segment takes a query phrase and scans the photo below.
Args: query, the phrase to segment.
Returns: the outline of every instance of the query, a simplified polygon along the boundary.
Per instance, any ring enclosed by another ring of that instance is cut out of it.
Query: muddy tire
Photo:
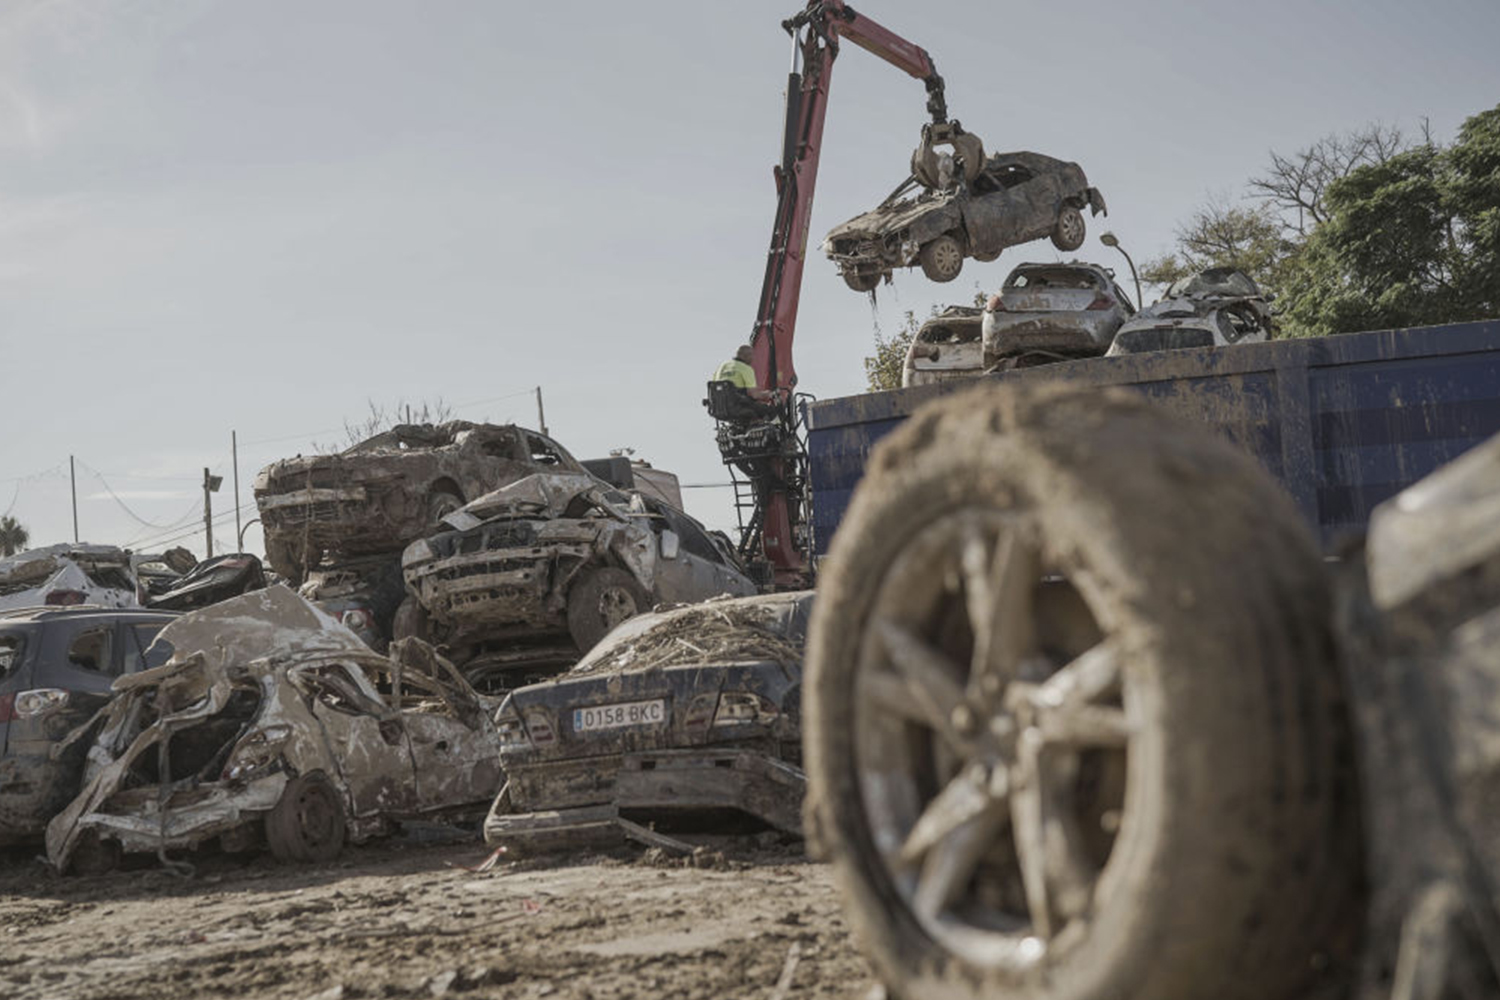
[[[1086,233],[1086,223],[1079,209],[1071,205],[1065,205],[1060,209],[1051,237],[1054,246],[1060,251],[1069,252],[1079,249],[1084,244]]]
[[[1046,390],[1025,394],[999,387],[962,392],[917,413],[878,447],[834,541],[812,617],[805,699],[809,831],[832,865],[851,925],[891,991],[907,1000],[1201,1000],[1279,1000],[1347,967],[1361,856],[1351,750],[1332,641],[1328,587],[1318,551],[1288,499],[1249,457],[1203,431],[1177,424],[1130,392]]]
[[[275,807],[265,817],[265,831],[267,844],[276,859],[286,862],[327,862],[337,857],[342,850],[346,833],[346,823],[341,797],[330,779],[320,771],[311,771],[289,780]]]
[[[973,260],[983,263],[988,263],[993,262],[1001,256],[1002,250],[996,250],[987,252],[980,252],[976,251],[972,253]]]
[[[841,274],[848,288],[857,292],[870,292],[878,287],[883,276],[879,273],[868,274],[846,271]]]
[[[935,282],[948,282],[954,280],[961,271],[964,258],[963,249],[958,240],[950,235],[942,235],[921,246],[918,257],[920,265],[926,277]]]
[[[569,633],[581,653],[585,653],[617,625],[631,617],[650,609],[651,601],[647,593],[629,572],[615,567],[601,567],[584,573],[583,577],[574,583],[568,595],[567,618]]]
[[[115,839],[101,837],[96,830],[87,830],[80,836],[67,861],[67,873],[82,876],[98,876],[117,870],[121,865],[123,853],[120,843]]]
[[[398,606],[392,617],[391,632],[391,640],[414,638],[430,641],[430,627],[428,614],[415,595],[407,594]]]
[[[462,497],[446,490],[433,490],[428,496],[425,502],[427,523],[428,527],[435,527],[439,525],[444,517],[461,508],[464,504]]]
[[[288,581],[292,587],[299,586],[306,578],[306,564],[301,557],[301,546],[284,539],[265,537],[264,542],[266,554],[266,561],[274,571]]]

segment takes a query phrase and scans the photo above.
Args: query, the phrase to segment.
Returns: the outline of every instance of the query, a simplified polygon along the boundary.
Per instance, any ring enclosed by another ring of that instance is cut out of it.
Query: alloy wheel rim
[[[868,826],[885,874],[907,910],[929,937],[976,966],[1024,969],[1081,942],[1112,885],[1106,869],[1128,815],[1126,773],[1139,710],[1116,643],[1101,631],[1082,583],[1048,571],[1030,519],[974,507],[939,518],[919,532],[887,570],[861,640],[855,695],[855,763]]]

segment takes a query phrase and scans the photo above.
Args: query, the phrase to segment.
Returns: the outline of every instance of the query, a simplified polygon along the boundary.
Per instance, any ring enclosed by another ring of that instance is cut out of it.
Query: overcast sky
[[[543,386],[549,430],[581,458],[624,446],[695,484],[725,480],[701,400],[707,374],[749,334],[769,239],[790,41],[779,26],[796,1],[548,3],[363,0],[0,0],[0,511],[22,519],[36,544],[72,539],[67,456],[78,457],[78,513],[84,540],[156,547],[177,537],[201,552],[201,468],[230,476],[230,430],[238,430],[244,505],[255,470],[272,459],[336,441],[371,401],[446,399],[464,417],[536,424],[531,386]],[[1463,119],[1500,101],[1500,0],[1294,0],[1040,4],[970,0],[866,1],[857,8],[929,50],[946,80],[950,111],[993,150],[1028,149],[1079,162],[1110,204],[1080,255],[1120,265],[1096,240],[1107,225],[1138,260],[1167,250],[1175,226],[1211,194],[1238,195],[1272,150],[1290,152],[1326,134],[1378,121],[1451,139]],[[835,66],[812,238],[873,205],[901,180],[924,118],[922,85],[849,45]],[[859,391],[874,329],[896,330],[904,311],[969,300],[1024,259],[1055,259],[1050,243],[1036,243],[966,267],[949,286],[900,272],[873,309],[819,256],[807,268],[796,347],[801,388],[825,397]],[[714,527],[733,523],[724,491],[693,490],[688,508]],[[227,483],[215,512],[233,509]]]

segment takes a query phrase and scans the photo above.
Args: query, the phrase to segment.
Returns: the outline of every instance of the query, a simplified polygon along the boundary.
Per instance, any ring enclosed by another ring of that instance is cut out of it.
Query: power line
[[[143,526],[160,530],[171,530],[178,526],[174,524],[161,524],[149,521],[142,517],[133,510],[117,495],[103,475],[86,463],[80,461],[79,464],[96,478],[121,510]]]

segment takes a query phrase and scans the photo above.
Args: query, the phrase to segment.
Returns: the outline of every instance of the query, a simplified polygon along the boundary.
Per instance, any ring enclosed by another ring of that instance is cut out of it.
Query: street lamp
[[[1126,259],[1131,271],[1137,294],[1137,308],[1144,308],[1144,304],[1139,277],[1132,259],[1120,244],[1113,231],[1107,231],[1100,235],[1100,241],[1105,245],[1117,249]]]

